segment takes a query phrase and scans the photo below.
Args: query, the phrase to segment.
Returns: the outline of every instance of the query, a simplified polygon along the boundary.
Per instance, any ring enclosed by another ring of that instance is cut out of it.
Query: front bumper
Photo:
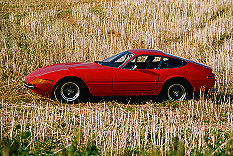
[[[31,84],[27,83],[24,79],[23,83],[24,81],[24,86],[29,89],[33,89],[32,90],[36,88],[36,85]]]

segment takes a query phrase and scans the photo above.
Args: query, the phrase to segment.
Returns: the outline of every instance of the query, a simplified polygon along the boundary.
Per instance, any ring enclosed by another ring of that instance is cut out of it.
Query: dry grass
[[[11,77],[17,75],[24,76],[39,67],[55,63],[77,61],[89,61],[100,60],[118,52],[133,48],[144,48],[157,49],[202,63],[211,66],[217,75],[217,82],[216,87],[223,92],[232,90],[232,35],[233,31],[232,26],[232,1],[215,1],[205,2],[198,1],[178,2],[168,1],[164,2],[142,1],[104,2],[100,3],[86,3],[67,1],[61,1],[60,5],[52,6],[47,9],[37,11],[27,10],[23,12],[10,13],[8,16],[1,18],[1,68],[0,72],[2,78]],[[4,5],[13,6],[9,1],[2,2],[4,11]],[[46,6],[51,6],[45,1],[38,1],[38,4],[42,3]],[[19,1],[19,6],[24,6],[23,2]],[[63,9],[56,6],[62,6],[65,2]],[[24,3],[30,3],[30,0]]]
[[[210,147],[215,149],[229,138],[228,134],[232,133],[233,63],[233,43],[233,23],[232,19],[233,13],[233,2],[221,0],[202,1],[198,0],[180,1],[124,0],[120,1],[98,0],[67,0],[57,1],[39,0],[35,1],[25,0],[12,1],[6,0],[0,0],[0,7],[0,76],[1,80],[0,85],[1,113],[1,137],[6,136],[11,138],[24,128],[25,124],[29,123],[32,136],[32,141],[28,148],[34,149],[33,143],[35,139],[43,139],[50,136],[65,146],[69,144],[74,136],[74,130],[78,128],[84,133],[83,143],[87,143],[89,139],[95,140],[103,153],[111,151],[122,154],[126,148],[132,149],[139,146],[151,150],[162,149],[167,152],[172,139],[177,136],[180,140],[184,142],[186,155],[196,151],[205,153]],[[134,48],[143,48],[156,49],[202,63],[212,67],[217,79],[215,87],[218,91],[210,98],[190,101],[177,104],[174,109],[169,102],[157,103],[146,100],[139,105],[129,106],[123,102],[118,105],[113,102],[105,103],[100,102],[75,105],[61,105],[56,102],[33,95],[21,86],[23,78],[32,71],[40,67],[51,64],[65,62],[100,60],[122,51]],[[20,129],[15,129],[15,125],[20,125]],[[220,139],[222,143],[216,144]]]
[[[66,147],[69,146],[71,141],[79,132],[83,135],[79,140],[79,144],[87,144],[89,140],[94,140],[97,146],[102,148],[102,154],[113,152],[117,154],[121,154],[128,150],[133,150],[137,148],[154,151],[158,150],[168,153],[173,139],[176,137],[184,143],[185,153],[189,155],[195,150],[200,151],[206,154],[211,151],[209,148],[215,148],[227,141],[228,138],[233,129],[233,106],[229,103],[227,104],[217,105],[210,101],[204,100],[199,101],[192,101],[180,103],[178,107],[162,107],[158,104],[152,104],[148,103],[140,106],[124,105],[117,103],[88,103],[84,105],[80,104],[79,106],[73,105],[56,105],[54,106],[50,104],[42,105],[36,103],[28,104],[22,103],[13,105],[1,102],[1,137],[8,137],[13,138],[25,131],[29,131],[32,137],[29,140],[28,148],[35,150],[35,144],[37,140],[44,140],[50,137],[54,138],[54,142],[62,145]]]

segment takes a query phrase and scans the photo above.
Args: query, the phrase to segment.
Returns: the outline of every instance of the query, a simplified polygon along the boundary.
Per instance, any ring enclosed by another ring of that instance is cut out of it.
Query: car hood
[[[104,67],[96,63],[85,62],[83,63],[77,62],[73,62],[71,63],[66,63],[65,66],[69,69],[93,69],[104,68]]]
[[[70,63],[64,63],[51,65],[40,68],[39,71],[40,74],[45,74],[58,71],[72,69],[93,69],[100,68],[100,65],[99,65],[95,63],[78,62],[72,62]]]
[[[51,65],[40,68],[34,71],[28,75],[25,79],[25,80],[27,83],[31,82],[34,78],[39,77],[43,75],[59,71],[63,70],[80,69],[91,69],[104,68],[104,67],[96,63],[77,62],[73,62],[71,63],[64,63]]]
[[[56,64],[47,66],[37,69],[28,75],[25,79],[26,82],[28,83],[32,81],[33,79],[42,75],[58,71],[63,70],[68,70],[68,69],[65,65],[64,63],[60,64]]]

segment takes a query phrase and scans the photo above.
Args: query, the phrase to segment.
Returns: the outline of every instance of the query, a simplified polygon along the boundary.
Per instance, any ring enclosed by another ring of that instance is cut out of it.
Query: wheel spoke
[[[76,83],[72,82],[67,82],[61,86],[61,96],[65,101],[70,102],[74,101],[78,98],[80,94],[80,90],[78,85]]]
[[[171,85],[170,85],[167,91],[168,98],[173,101],[181,101],[185,99],[186,97],[186,90],[184,86],[180,84],[173,84]]]

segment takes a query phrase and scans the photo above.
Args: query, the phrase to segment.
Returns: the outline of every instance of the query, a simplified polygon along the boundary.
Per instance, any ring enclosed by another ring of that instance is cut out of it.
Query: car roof
[[[169,56],[169,55],[158,50],[144,49],[132,49],[127,51],[134,53],[136,55],[154,55],[165,56]]]
[[[158,50],[146,49],[132,49],[127,51],[134,53],[136,55],[155,55],[169,57],[177,59],[184,60],[184,61],[200,65],[200,66],[204,66],[204,67],[208,68],[212,69],[211,68],[203,64],[199,63],[186,59],[173,55],[162,52]]]

